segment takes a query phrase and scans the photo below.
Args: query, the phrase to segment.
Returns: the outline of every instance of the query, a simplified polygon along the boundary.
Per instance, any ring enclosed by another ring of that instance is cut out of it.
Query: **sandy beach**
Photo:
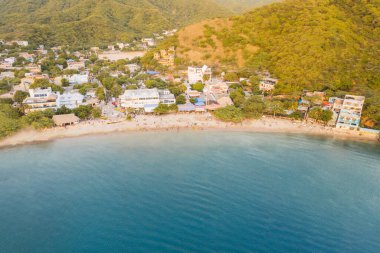
[[[148,131],[163,130],[178,131],[187,129],[197,131],[211,130],[232,131],[245,131],[275,133],[284,133],[314,135],[323,136],[340,139],[346,139],[360,141],[371,141],[376,142],[377,138],[376,134],[363,133],[358,131],[341,130],[314,123],[307,123],[299,121],[293,121],[286,119],[264,117],[258,120],[247,120],[238,124],[222,122],[215,119],[209,114],[175,114],[173,115],[158,116],[148,115],[140,115],[131,121],[123,120],[116,121],[104,120],[85,121],[75,125],[64,127],[56,127],[39,131],[32,129],[25,129],[15,134],[0,141],[0,148],[53,140],[61,138],[66,138],[97,134],[106,134],[118,132],[135,131]]]

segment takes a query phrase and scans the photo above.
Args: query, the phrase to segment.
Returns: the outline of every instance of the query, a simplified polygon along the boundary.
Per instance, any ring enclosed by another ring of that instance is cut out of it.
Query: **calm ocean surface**
[[[84,137],[0,150],[0,252],[243,252],[380,252],[380,145],[357,143],[290,135],[245,133],[201,132],[154,132],[150,133],[132,133]]]

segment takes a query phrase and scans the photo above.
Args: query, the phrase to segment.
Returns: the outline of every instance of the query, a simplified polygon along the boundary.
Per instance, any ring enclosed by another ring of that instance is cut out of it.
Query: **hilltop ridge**
[[[227,10],[221,7],[212,0],[103,0],[37,0],[33,1],[21,0],[0,0],[0,37],[6,38],[21,38],[36,43],[55,45],[69,44],[79,46],[95,46],[119,40],[126,41],[135,37],[148,36],[163,29],[175,28],[211,17],[222,17],[232,14]]]

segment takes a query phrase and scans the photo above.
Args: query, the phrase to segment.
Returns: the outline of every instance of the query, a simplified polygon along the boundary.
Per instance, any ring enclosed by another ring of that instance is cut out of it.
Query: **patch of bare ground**
[[[177,53],[178,57],[183,58],[195,65],[206,64],[210,66],[225,66],[225,65],[237,67],[243,67],[245,64],[245,59],[244,54],[254,54],[259,48],[253,45],[248,45],[243,49],[232,50],[232,49],[224,47],[222,41],[217,38],[217,36],[213,35],[211,37],[213,45],[204,42],[206,38],[204,33],[206,25],[212,28],[217,32],[226,29],[232,29],[233,21],[226,19],[211,19],[187,26],[179,31],[178,34],[179,47],[177,49]]]

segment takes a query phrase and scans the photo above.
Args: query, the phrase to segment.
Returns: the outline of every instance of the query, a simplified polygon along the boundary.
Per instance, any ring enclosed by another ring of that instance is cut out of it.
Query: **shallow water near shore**
[[[80,137],[0,150],[0,252],[380,252],[380,145],[372,143],[361,143],[295,135],[236,132],[142,132]]]

